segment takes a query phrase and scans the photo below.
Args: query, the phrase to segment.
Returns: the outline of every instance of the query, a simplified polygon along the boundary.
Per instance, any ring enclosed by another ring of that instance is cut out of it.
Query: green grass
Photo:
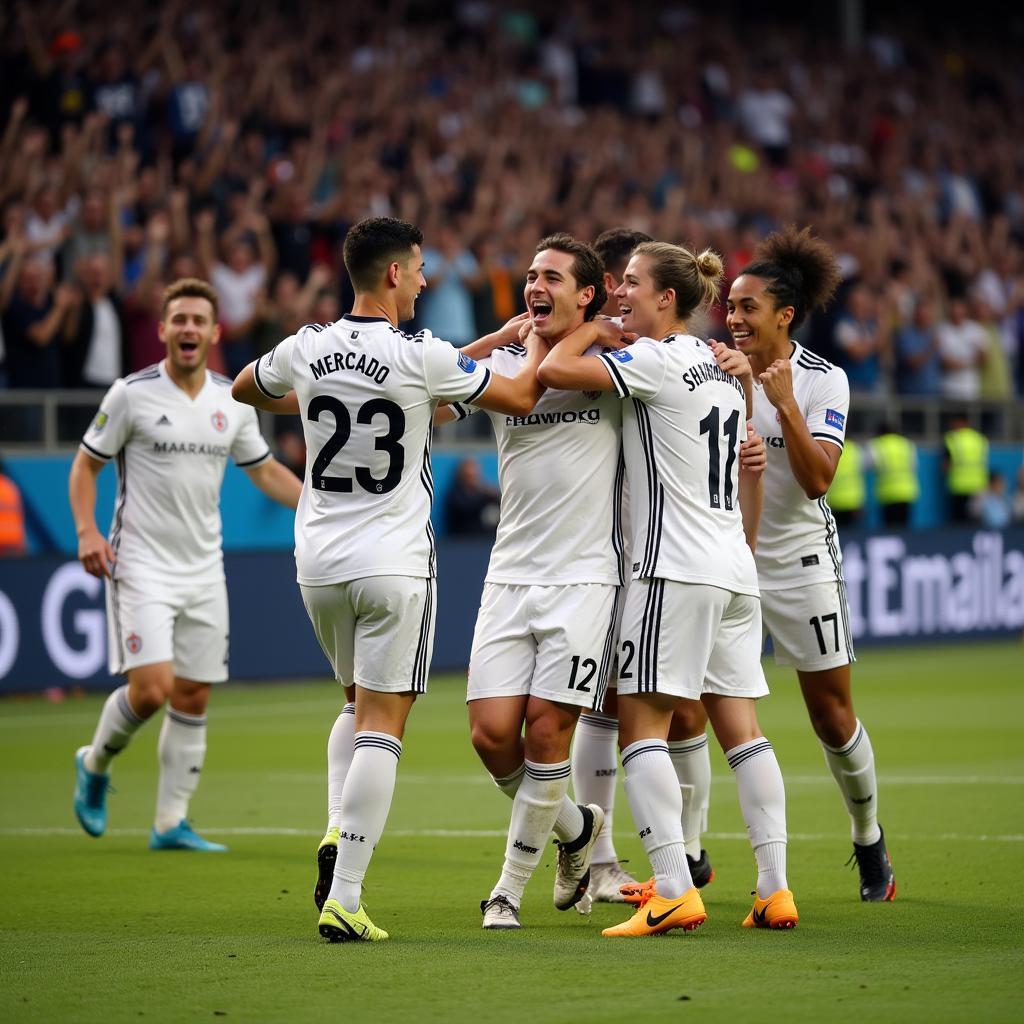
[[[206,772],[192,809],[198,830],[232,845],[228,856],[152,854],[145,849],[155,790],[155,722],[117,763],[109,834],[96,842],[78,831],[70,807],[73,750],[90,737],[101,701],[95,697],[49,705],[39,700],[0,702],[0,761],[5,785],[0,820],[0,1020],[91,1021],[200,1020],[223,1016],[236,1021],[657,1021],[1017,1021],[1024,992],[1021,906],[1024,901],[1024,654],[1018,644],[866,652],[855,670],[858,712],[870,730],[881,774],[880,807],[900,887],[892,905],[864,905],[858,901],[856,874],[843,866],[850,850],[845,814],[789,675],[769,669],[774,696],[761,703],[761,718],[788,779],[791,878],[802,920],[792,933],[748,932],[738,926],[749,907],[754,872],[730,774],[716,749],[709,846],[717,876],[705,895],[710,918],[698,933],[631,942],[601,939],[599,929],[626,916],[621,907],[598,905],[590,919],[551,908],[552,857],[546,857],[526,896],[522,933],[483,933],[477,906],[499,872],[510,805],[484,777],[468,742],[461,679],[440,676],[413,712],[389,824],[370,869],[366,898],[375,921],[391,932],[392,941],[370,946],[330,946],[319,939],[311,896],[313,856],[325,819],[324,746],[340,697],[331,683],[225,687],[214,695]],[[620,791],[615,833],[619,850],[642,877],[649,871]]]

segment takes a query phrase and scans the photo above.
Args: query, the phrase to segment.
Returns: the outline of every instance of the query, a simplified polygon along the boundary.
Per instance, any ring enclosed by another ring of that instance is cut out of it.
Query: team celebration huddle
[[[897,887],[878,818],[874,754],[851,697],[852,643],[835,521],[825,498],[843,448],[850,393],[845,374],[792,337],[809,313],[827,304],[840,278],[834,254],[807,230],[787,229],[765,238],[722,296],[722,259],[621,228],[590,244],[561,233],[541,239],[525,278],[526,313],[461,349],[427,332],[403,333],[424,285],[421,231],[393,217],[372,217],[353,226],[344,241],[344,262],[356,296],[351,311],[333,323],[304,326],[230,381],[207,370],[208,349],[219,340],[217,293],[203,281],[183,278],[166,291],[159,328],[167,359],[110,387],[71,467],[70,494],[84,568],[106,580],[111,671],[128,677],[105,704],[91,742],[76,753],[75,811],[85,832],[100,837],[106,828],[111,764],[146,720],[167,704],[159,741],[160,774],[151,849],[223,852],[186,822],[206,751],[206,712],[211,686],[227,678],[228,624],[218,497],[228,456],[273,500],[295,509],[295,557],[301,601],[346,700],[327,739],[328,819],[316,856],[318,931],[331,942],[387,940],[362,903],[362,885],[391,808],[410,711],[427,689],[434,634],[438,564],[430,520],[432,430],[483,409],[494,427],[501,487],[500,517],[473,637],[467,694],[471,743],[498,790],[512,802],[506,848],[491,891],[480,893],[483,929],[520,930],[523,894],[553,836],[557,844],[554,908],[586,912],[593,901],[623,903],[627,917],[603,936],[637,937],[698,928],[708,917],[701,891],[713,880],[712,855],[702,845],[712,787],[707,722],[731,767],[754,858],[755,893],[743,928],[792,929],[799,916],[787,869],[786,793],[775,751],[759,726],[755,703],[768,693],[760,655],[769,634],[777,663],[794,667],[811,723],[849,816],[862,901],[892,901]],[[308,456],[300,483],[270,453],[252,408],[301,416]],[[613,845],[613,807],[619,758],[632,820],[650,862],[650,879],[627,874]],[[109,538],[95,524],[96,478],[108,460],[117,462],[119,496]],[[732,344],[696,337],[708,308],[725,299]]]

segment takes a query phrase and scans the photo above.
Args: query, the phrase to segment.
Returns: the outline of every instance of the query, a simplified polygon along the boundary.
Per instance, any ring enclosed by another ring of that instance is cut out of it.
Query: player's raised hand
[[[767,460],[764,439],[756,432],[752,423],[748,422],[746,426],[746,439],[742,441],[739,448],[740,466],[741,473],[758,474],[763,473]]]
[[[766,396],[773,406],[778,408],[794,400],[792,381],[792,371],[790,359],[776,359],[759,377]]]
[[[501,346],[511,343],[524,341],[529,328],[529,315],[526,311],[509,319],[494,335],[500,339],[497,345]],[[524,324],[527,330],[523,331]]]
[[[94,577],[102,578],[111,576],[110,568],[116,560],[113,550],[104,536],[96,528],[91,528],[82,532],[79,538],[78,558],[84,569]]]
[[[752,379],[753,375],[749,360],[745,354],[714,339],[709,339],[708,343],[717,364],[722,370],[741,380],[746,376]]]

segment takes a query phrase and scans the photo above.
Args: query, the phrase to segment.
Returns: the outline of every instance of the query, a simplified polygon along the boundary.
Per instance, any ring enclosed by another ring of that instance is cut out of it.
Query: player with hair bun
[[[751,549],[759,507],[764,448],[746,424],[751,371],[744,355],[687,334],[687,320],[716,301],[722,273],[721,258],[709,249],[697,254],[675,245],[651,241],[635,248],[617,293],[624,331],[640,338],[630,346],[593,356],[584,355],[593,337],[581,329],[553,346],[537,373],[542,383],[553,388],[614,391],[623,401],[623,435],[633,522],[632,567],[618,647],[618,701],[620,742],[627,797],[655,878],[641,890],[634,917],[602,933],[612,937],[636,937],[697,928],[707,916],[688,863],[681,819],[683,800],[667,741],[674,710],[684,700],[703,701],[738,783],[740,803],[758,865],[757,896],[745,927],[793,928],[799,918],[786,876],[785,790],[778,763],[758,724],[755,701],[768,692],[760,662],[761,623],[756,572]]]
[[[854,713],[851,691],[851,664],[854,658],[836,522],[825,498],[843,448],[850,390],[845,372],[802,346],[791,336],[811,312],[828,304],[841,276],[832,250],[807,229],[788,228],[765,239],[730,288],[727,323],[738,350],[748,355],[754,371],[754,425],[768,445],[764,503],[756,556],[765,627],[773,639],[776,663],[795,667],[808,713],[849,812],[862,901],[892,901],[897,885],[877,816],[877,788],[874,757],[868,734]],[[699,736],[702,726],[697,714],[692,731]]]

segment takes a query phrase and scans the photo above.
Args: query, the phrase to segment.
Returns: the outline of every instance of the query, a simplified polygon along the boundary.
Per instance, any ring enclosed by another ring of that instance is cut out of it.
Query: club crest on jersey
[[[476,368],[476,361],[464,354],[460,353],[458,356],[458,367],[467,373],[473,372]]]
[[[108,415],[105,412],[99,411],[95,417],[92,424],[92,428],[94,432],[98,433],[102,431],[108,423],[109,419]]]
[[[845,415],[838,411],[830,408],[826,410],[825,419],[825,424],[840,430],[844,429],[845,421]]]
[[[227,429],[228,423],[226,415],[222,411],[218,410],[211,415],[211,422],[215,430],[222,433]]]
[[[133,632],[126,638],[125,643],[126,649],[133,655],[138,654],[142,647],[142,640],[137,634]]]
[[[632,354],[624,350],[617,350],[609,353],[610,356],[621,363],[625,363],[632,360],[633,358]]]

